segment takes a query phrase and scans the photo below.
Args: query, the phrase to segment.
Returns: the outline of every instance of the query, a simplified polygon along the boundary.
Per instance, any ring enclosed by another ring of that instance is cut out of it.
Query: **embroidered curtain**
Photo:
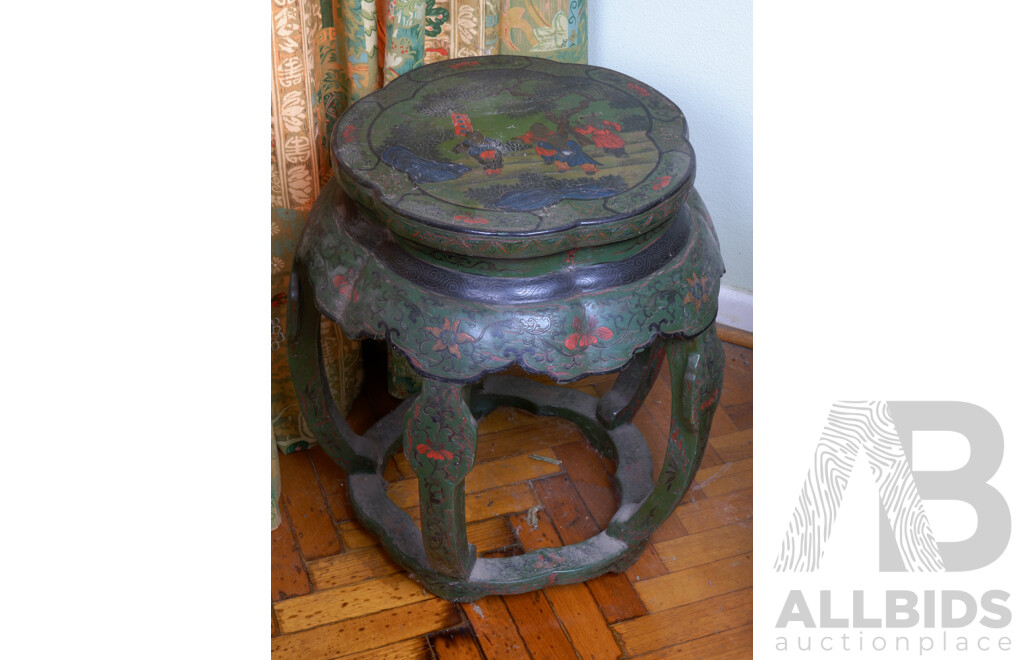
[[[272,85],[271,89],[272,321],[272,408],[274,439],[285,453],[315,442],[299,411],[288,370],[285,319],[288,280],[293,252],[311,205],[331,175],[328,141],[334,124],[347,105],[415,67],[440,60],[494,54],[510,54],[543,57],[560,61],[586,63],[587,54],[587,23],[586,0],[271,0]],[[359,343],[348,340],[332,322],[322,322],[324,358],[332,391],[343,413],[347,412],[363,381]]]
[[[272,206],[307,211],[331,173],[327,141],[337,117],[351,103],[405,72],[427,63],[452,58],[496,54],[537,56],[561,61],[586,63],[586,0],[272,0],[272,45],[273,55],[271,189]]]

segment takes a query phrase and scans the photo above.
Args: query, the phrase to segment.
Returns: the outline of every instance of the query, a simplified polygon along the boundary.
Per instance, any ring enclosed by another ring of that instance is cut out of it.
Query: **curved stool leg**
[[[478,425],[467,404],[470,387],[425,379],[414,406],[407,413],[403,447],[405,455],[418,477],[422,536],[425,553],[433,568],[441,574],[463,579],[469,575],[476,559],[476,548],[467,541],[465,514],[465,479],[474,464]]]
[[[295,265],[289,313],[289,350],[293,377],[304,414],[328,453],[350,473],[349,492],[359,520],[378,536],[391,555],[424,583],[431,592],[451,600],[469,601],[491,594],[518,593],[551,585],[578,582],[612,571],[620,572],[632,564],[655,528],[675,509],[693,479],[702,455],[721,388],[724,353],[712,327],[693,339],[661,339],[638,356],[605,397],[599,400],[583,393],[516,378],[491,376],[478,385],[457,385],[425,378],[420,394],[404,402],[363,436],[355,435],[337,410],[327,388],[319,346],[319,318],[303,267]],[[543,415],[555,415],[576,423],[592,446],[616,459],[620,507],[605,531],[585,541],[561,548],[547,548],[507,558],[476,558],[476,548],[468,543],[465,520],[465,480],[475,461],[477,418],[501,405],[509,405]],[[668,357],[673,393],[671,430],[663,468],[656,485],[651,481],[651,456],[639,431],[630,421],[648,393],[664,356]],[[421,529],[387,497],[381,466],[400,445],[419,479]]]
[[[690,485],[700,464],[719,397],[723,378],[724,352],[713,325],[692,340],[667,339],[667,352],[672,384],[672,412],[669,439],[663,466],[654,490],[636,511],[627,516],[618,514],[610,522],[607,533],[611,536],[629,543],[640,542],[648,537],[673,511]]]
[[[665,340],[673,382],[673,415],[665,465],[656,485],[651,478],[651,454],[639,430],[625,419],[609,428],[597,419],[599,399],[577,391],[508,376],[488,376],[480,386],[458,385],[426,379],[418,397],[408,400],[402,446],[419,479],[421,529],[386,496],[386,483],[380,473],[350,476],[349,494],[360,520],[381,539],[390,554],[432,592],[446,599],[465,602],[493,594],[513,594],[558,584],[573,583],[628,568],[642,550],[650,533],[673,511],[693,479],[703,451],[722,382],[723,351],[713,329],[691,340]],[[581,542],[558,548],[544,548],[513,557],[477,558],[465,532],[465,479],[474,461],[477,426],[473,413],[482,414],[503,405],[566,419],[578,425],[592,446],[616,459],[620,506],[607,530]],[[639,359],[635,368],[642,376],[656,366],[657,350]],[[646,393],[645,377],[633,381],[626,403]]]
[[[612,388],[601,398],[597,408],[597,417],[606,428],[613,429],[626,422],[631,422],[645,400],[656,379],[666,352],[665,340],[658,336],[651,346],[636,355],[628,367],[619,374]]]
[[[372,472],[377,468],[371,457],[383,452],[376,450],[370,442],[353,432],[333,400],[324,369],[320,336],[320,313],[314,304],[312,290],[306,277],[305,267],[296,259],[291,278],[287,320],[289,363],[293,381],[302,412],[314,435],[331,458],[349,473]]]

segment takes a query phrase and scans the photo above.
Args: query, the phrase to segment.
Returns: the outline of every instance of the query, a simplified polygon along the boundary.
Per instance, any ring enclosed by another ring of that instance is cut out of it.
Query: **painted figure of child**
[[[487,175],[500,174],[503,164],[502,150],[507,146],[493,138],[485,137],[479,130],[473,130],[466,134],[463,140],[452,149],[456,153],[467,153],[483,166]]]
[[[626,157],[625,142],[617,133],[621,132],[621,125],[615,122],[600,119],[597,115],[591,114],[581,117],[580,120],[586,127],[574,127],[574,131],[581,135],[590,135],[594,145],[601,148],[607,153],[617,158]]]

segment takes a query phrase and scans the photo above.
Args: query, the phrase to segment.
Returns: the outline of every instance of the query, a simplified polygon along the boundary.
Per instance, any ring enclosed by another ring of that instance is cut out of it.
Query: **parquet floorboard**
[[[633,582],[663,575],[669,571],[652,545],[648,544],[643,551],[637,560],[625,573],[628,579]]]
[[[532,592],[504,597],[506,605],[526,645],[527,649],[534,658],[570,658],[574,656],[573,646],[555,614],[547,597],[543,591]]]
[[[471,523],[492,519],[496,516],[501,516],[520,511],[525,511],[538,504],[537,498],[527,483],[516,483],[509,485],[468,494],[466,498],[466,522]],[[404,509],[418,524],[420,517],[418,495],[412,499],[414,503]],[[472,530],[469,525],[466,531],[471,534]]]
[[[308,452],[328,503],[331,516],[335,522],[354,519],[355,515],[350,503],[345,482],[347,477],[346,473],[332,460],[320,446],[315,446]]]
[[[309,593],[311,589],[310,580],[305,566],[299,551],[299,547],[286,513],[282,509],[282,521],[279,525],[271,534],[271,580],[272,602]]]
[[[732,524],[713,528],[705,531],[689,534],[654,545],[656,552],[666,568],[666,572],[675,572],[726,558],[750,549],[752,545],[752,526],[750,520],[743,520]]]
[[[711,438],[709,444],[724,461],[734,461],[752,457],[752,442],[753,434],[751,429],[733,432]]]
[[[431,660],[431,655],[426,637],[416,637],[359,653],[343,656],[344,660]]]
[[[627,655],[640,655],[695,639],[723,632],[752,622],[752,588],[727,593],[681,606],[660,611],[647,616],[612,625],[613,631],[619,639]],[[686,622],[685,628],[680,631],[680,622]]]
[[[457,630],[449,631],[431,636],[431,644],[438,660],[478,660],[483,657],[473,631],[470,627]]]
[[[271,535],[271,646],[274,659],[321,658],[473,660],[483,658],[749,658],[752,644],[752,350],[726,344],[725,383],[706,451],[692,488],[672,515],[657,529],[637,562],[622,574],[610,574],[584,583],[455,605],[424,592],[357,521],[345,490],[347,476],[319,447],[282,457],[282,523]],[[614,463],[590,448],[578,428],[566,421],[502,407],[480,421],[476,465],[467,480],[467,534],[482,555],[501,556],[578,542],[603,529],[618,506],[612,479]],[[634,422],[650,444],[656,477],[663,461],[671,409],[671,386],[664,367]],[[368,346],[366,386],[349,421],[358,433],[399,402],[386,394],[379,352]],[[418,489],[407,461],[400,454],[388,463],[389,497],[418,521]],[[611,375],[581,380],[569,386],[595,396],[608,391],[615,380]],[[533,453],[560,461],[558,465],[530,458]],[[539,506],[535,527],[526,512]]]
[[[649,611],[655,612],[683,605],[724,593],[752,586],[752,558],[749,552],[744,554],[725,558],[679,571],[638,583],[634,587]]]
[[[287,511],[303,558],[309,560],[331,555],[342,551],[341,543],[337,533],[318,479],[310,458],[310,452],[298,451],[280,457],[282,491],[281,503],[283,509]]]
[[[752,488],[746,488],[716,497],[699,500],[679,506],[674,514],[680,521],[689,534],[751,518],[752,514]]]
[[[401,567],[391,559],[380,546],[371,546],[353,550],[334,556],[313,561],[309,563],[307,568],[315,589],[320,590],[349,585],[402,572]]]
[[[490,596],[471,603],[462,604],[461,607],[474,631],[485,656],[489,658],[506,658],[524,657],[526,653],[526,645],[502,598],[498,596]]]
[[[388,646],[392,644],[455,626],[462,621],[457,606],[437,598],[427,602],[408,605],[289,634],[281,634],[271,639],[272,657],[284,659],[307,660],[314,658],[338,658]]]
[[[278,622],[283,633],[293,632],[402,606],[437,598],[403,575],[392,575],[347,586],[321,590],[299,597],[285,600],[274,604]]]
[[[581,542],[600,532],[601,528],[589,515],[581,497],[574,488],[574,483],[567,477],[553,477],[535,483],[535,487],[554,523],[563,545]],[[586,582],[587,586],[591,591],[606,621],[610,623],[646,614],[644,606],[630,585],[627,576],[620,574],[606,574]]]
[[[652,660],[692,660],[696,658],[714,658],[718,660],[744,660],[752,657],[752,625],[747,625],[736,629],[707,636],[637,657]]]
[[[573,584],[546,588],[543,592],[549,601],[557,619],[576,651],[584,658],[618,658],[618,648],[594,597],[586,583]],[[557,547],[563,545],[564,536],[560,538],[560,532],[548,511],[539,511],[537,518],[537,527],[532,527],[523,519],[517,519],[515,524],[524,550],[530,551],[546,547]],[[560,479],[556,477],[547,481]]]

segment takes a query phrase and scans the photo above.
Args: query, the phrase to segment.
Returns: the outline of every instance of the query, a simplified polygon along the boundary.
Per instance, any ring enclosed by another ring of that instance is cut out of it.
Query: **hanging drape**
[[[271,0],[273,57],[271,185],[272,206],[307,211],[331,172],[327,141],[337,117],[351,103],[402,74],[426,63],[452,58],[496,54],[536,56],[560,61],[586,63],[586,0]]]
[[[402,74],[424,64],[457,57],[503,54],[543,57],[560,61],[586,63],[587,54],[587,0],[271,0],[272,84],[271,88],[272,378],[273,435],[277,445],[287,452],[315,442],[301,417],[291,383],[287,362],[285,304],[293,252],[310,206],[331,175],[328,140],[336,120],[348,105]],[[324,358],[331,390],[343,413],[347,412],[363,380],[359,345],[347,339],[333,323],[322,323]]]

